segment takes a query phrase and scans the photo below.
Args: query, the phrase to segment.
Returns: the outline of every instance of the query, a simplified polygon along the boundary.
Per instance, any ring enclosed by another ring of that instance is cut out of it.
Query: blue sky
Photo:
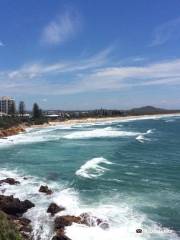
[[[0,95],[9,95],[15,97],[16,101],[25,100],[27,108],[31,108],[33,102],[38,102],[42,108],[75,109],[90,109],[103,107],[120,109],[148,105],[170,108],[180,108],[180,0],[158,0],[154,1],[144,0],[47,0],[33,0],[29,1],[19,0],[0,0]]]

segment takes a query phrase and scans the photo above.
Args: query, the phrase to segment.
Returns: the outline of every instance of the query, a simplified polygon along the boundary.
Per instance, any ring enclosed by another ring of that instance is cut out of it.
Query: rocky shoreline
[[[28,200],[21,201],[21,200],[12,196],[5,196],[5,189],[0,196],[0,213],[3,213],[9,221],[9,224],[13,224],[18,233],[21,237],[22,240],[33,240],[33,236],[32,232],[33,230],[31,224],[31,220],[23,217],[23,214],[27,212],[31,208],[35,207],[35,204]],[[48,214],[49,212],[49,217],[54,219],[54,235],[50,240],[72,240],[66,236],[66,227],[68,227],[75,223],[84,225],[90,227],[98,226],[105,230],[109,228],[109,223],[95,216],[93,216],[89,213],[83,213],[78,216],[68,215],[55,215],[58,213],[62,212],[67,209],[62,206],[58,205],[55,203],[51,202],[46,210]],[[3,186],[5,184],[14,185],[18,185],[22,183],[12,178],[8,178],[0,180],[0,186]],[[41,185],[37,191],[38,191],[45,195],[50,195],[54,192],[46,186]],[[11,240],[15,240],[17,238],[10,238]]]
[[[13,127],[6,129],[0,130],[0,138],[3,138],[18,134],[26,131],[25,130],[22,126],[17,126],[19,127]]]

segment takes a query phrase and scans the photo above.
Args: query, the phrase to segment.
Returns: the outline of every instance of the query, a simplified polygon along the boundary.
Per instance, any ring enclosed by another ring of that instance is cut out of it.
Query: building
[[[12,110],[15,105],[15,102],[13,98],[5,96],[4,96],[0,98],[0,114],[2,115],[6,114],[10,114]]]

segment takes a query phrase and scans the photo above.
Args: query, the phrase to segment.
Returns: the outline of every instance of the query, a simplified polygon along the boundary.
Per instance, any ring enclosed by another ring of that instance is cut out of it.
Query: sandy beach
[[[176,113],[174,114],[158,114],[150,115],[132,116],[128,116],[116,117],[112,117],[94,118],[90,118],[78,119],[74,119],[62,121],[48,121],[50,122],[46,124],[33,126],[34,127],[44,127],[60,125],[66,125],[83,124],[87,124],[99,122],[111,122],[120,121],[118,122],[126,121],[146,119],[151,119],[164,117],[179,116],[180,116],[180,113]]]

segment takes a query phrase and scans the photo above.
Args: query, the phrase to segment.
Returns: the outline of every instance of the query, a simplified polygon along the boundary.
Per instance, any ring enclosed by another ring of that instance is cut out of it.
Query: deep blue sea
[[[67,228],[67,236],[74,240],[147,240],[173,240],[180,239],[180,116],[154,117],[156,116],[139,119],[118,121],[100,122],[88,124],[60,125],[44,128],[28,129],[26,133],[0,140],[0,179],[6,177],[14,177],[20,180],[22,184],[15,186],[4,185],[0,187],[0,191],[5,188],[5,195],[14,194],[21,199],[29,199],[35,203],[36,207],[27,212],[26,216],[32,219],[34,239],[50,240],[53,233],[53,219],[45,212],[50,202],[55,202],[67,208],[62,214],[73,214],[78,215],[87,211],[90,215],[100,217],[111,226],[104,231],[100,226],[90,227],[75,224]],[[54,190],[53,196],[46,196],[38,192],[39,186],[44,183]],[[140,228],[143,233],[135,233]]]

